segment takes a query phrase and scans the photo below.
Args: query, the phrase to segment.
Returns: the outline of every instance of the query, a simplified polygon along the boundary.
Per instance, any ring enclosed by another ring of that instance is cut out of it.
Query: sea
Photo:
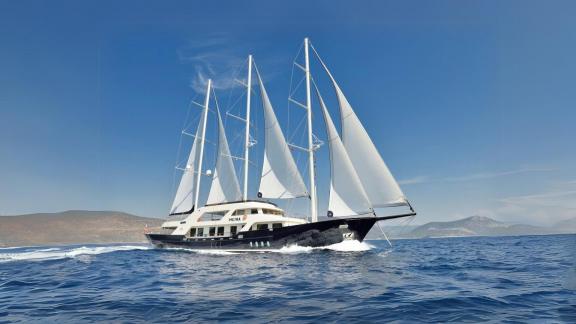
[[[544,236],[442,238],[410,240],[393,240],[391,246],[385,241],[350,241],[322,248],[287,247],[273,252],[251,252],[239,253],[212,251],[162,250],[143,244],[99,245],[6,248],[0,249],[0,323],[72,323],[95,322],[131,323],[148,322],[209,322],[258,323],[281,322],[398,323],[447,322],[530,323],[576,323],[576,235],[549,235]]]

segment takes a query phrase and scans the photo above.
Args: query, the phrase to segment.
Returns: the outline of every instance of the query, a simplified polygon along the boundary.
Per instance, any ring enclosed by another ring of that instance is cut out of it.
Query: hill
[[[109,211],[84,211],[79,210],[56,213],[43,213],[13,216],[0,216],[0,247],[16,246],[54,245],[92,243],[106,243],[147,242],[142,232],[146,224],[153,227],[158,226],[162,223],[162,219],[140,217],[125,213]]]
[[[383,224],[386,231],[391,238],[416,238],[439,237],[485,236],[499,236],[532,235],[558,234],[569,233],[576,233],[576,218],[562,221],[551,227],[544,227],[522,224],[511,224],[500,222],[491,218],[483,216],[471,216],[460,220],[444,222],[432,222],[417,226],[411,226],[402,231],[394,227],[388,228]],[[370,234],[370,238],[378,237],[382,236],[377,229],[373,229]]]

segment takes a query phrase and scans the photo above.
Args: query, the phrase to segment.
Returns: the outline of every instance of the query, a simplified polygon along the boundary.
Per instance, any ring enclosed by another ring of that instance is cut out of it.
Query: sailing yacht
[[[248,58],[248,73],[246,85],[246,118],[236,117],[246,123],[243,147],[243,190],[241,190],[219,108],[216,112],[218,132],[217,156],[213,174],[203,168],[204,148],[210,99],[213,94],[212,80],[208,80],[204,104],[196,133],[192,135],[194,139],[185,168],[181,168],[182,174],[168,220],[163,223],[161,228],[153,231],[147,230],[146,237],[156,247],[174,247],[196,249],[251,250],[270,250],[292,245],[316,247],[339,243],[345,240],[363,240],[376,222],[386,220],[415,216],[415,212],[385,163],[343,92],[307,37],[304,41],[304,64],[293,63],[305,73],[306,103],[301,103],[289,97],[289,101],[306,110],[308,147],[301,147],[288,143],[277,119],[260,74],[251,54]],[[330,188],[327,217],[323,219],[318,219],[315,167],[315,153],[320,147],[312,130],[312,85],[314,87],[325,124],[330,160]],[[250,149],[254,144],[250,132],[250,117],[253,71],[255,71],[263,109],[264,121],[264,155],[258,193],[253,197],[249,197],[248,184]],[[341,134],[337,129],[310,72],[310,48],[331,81],[340,108]],[[304,199],[309,201],[309,217],[303,218],[289,216],[271,200]],[[302,150],[307,155],[309,182],[306,186],[291,152],[295,149]],[[201,206],[199,199],[202,177],[211,176],[211,185],[206,203]],[[376,208],[400,207],[409,209],[402,213],[384,216],[378,215]]]

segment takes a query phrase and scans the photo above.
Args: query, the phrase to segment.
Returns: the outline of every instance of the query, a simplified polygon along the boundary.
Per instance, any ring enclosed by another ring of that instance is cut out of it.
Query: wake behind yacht
[[[187,134],[195,137],[185,168],[178,168],[183,172],[168,220],[160,228],[146,233],[148,240],[157,247],[179,247],[195,249],[254,250],[277,249],[292,245],[317,247],[338,243],[344,240],[363,240],[377,221],[415,216],[416,214],[329,70],[307,38],[303,43],[304,55],[304,65],[294,61],[294,66],[303,71],[306,90],[306,102],[302,103],[290,97],[289,101],[306,111],[308,146],[304,147],[288,143],[280,127],[260,74],[250,54],[248,61],[248,72],[246,84],[246,113],[244,117],[232,116],[245,123],[244,156],[240,158],[231,155],[222,118],[217,107],[218,131],[218,150],[214,174],[209,170],[203,171],[204,149],[210,98],[213,94],[212,81],[208,81],[202,113],[195,134]],[[314,152],[322,145],[313,132],[312,119],[311,88],[313,84],[325,123],[330,154],[331,179],[327,217],[324,221],[318,219]],[[248,199],[248,181],[250,149],[254,144],[250,131],[250,117],[253,69],[255,70],[264,112],[264,156],[257,199]],[[323,99],[311,76],[310,67],[310,47],[331,80],[340,107],[341,133],[336,129]],[[308,217],[303,218],[286,215],[284,210],[271,201],[277,199],[308,199],[310,208]],[[301,150],[307,155],[309,182],[307,187],[299,171],[291,150]],[[206,203],[201,207],[199,201],[202,176],[212,176],[212,182]],[[408,212],[387,216],[378,216],[375,208],[402,207],[408,208]],[[241,191],[233,160],[243,160],[243,189]]]

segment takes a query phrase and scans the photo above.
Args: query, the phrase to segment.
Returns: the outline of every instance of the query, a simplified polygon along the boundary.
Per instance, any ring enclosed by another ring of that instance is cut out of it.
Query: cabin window
[[[237,232],[237,226],[231,226],[230,229],[230,233],[231,235],[235,235]]]
[[[239,209],[241,210],[236,210],[233,214],[233,215],[237,216],[241,215],[240,216],[252,214],[258,214],[258,209]]]
[[[218,227],[217,230],[217,236],[223,236],[224,234],[224,227]]]
[[[272,226],[273,230],[274,229],[282,228],[283,227],[282,223],[273,223]]]
[[[190,237],[192,237],[196,236],[196,228],[191,228],[190,231]]]
[[[282,211],[269,209],[263,209],[263,213],[265,214],[272,215],[281,215],[279,216],[283,215]]]
[[[209,236],[215,236],[215,234],[216,228],[214,227],[210,227],[209,230]]]
[[[204,228],[198,228],[197,231],[198,237],[203,237],[204,235]]]
[[[226,215],[227,211],[219,211],[217,212],[208,212],[203,214],[199,219],[199,221],[216,221],[220,220]]]
[[[257,225],[256,229],[259,230],[264,230],[268,229],[268,224],[257,224]]]

